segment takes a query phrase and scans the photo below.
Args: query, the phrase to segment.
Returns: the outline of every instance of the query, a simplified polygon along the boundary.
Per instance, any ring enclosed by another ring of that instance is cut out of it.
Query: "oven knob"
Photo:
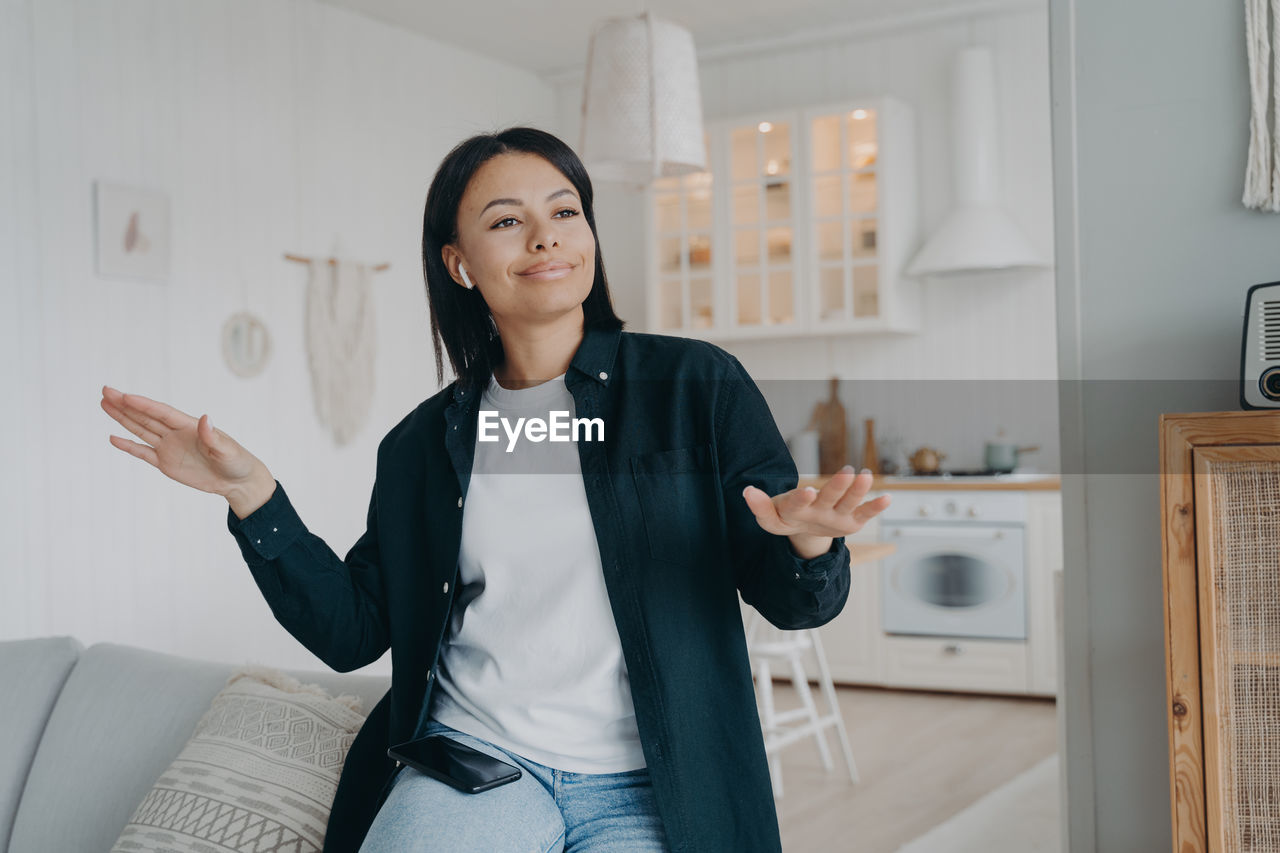
[[[975,518],[981,514],[976,506],[970,506],[968,509],[967,516]]]
[[[954,515],[956,512],[956,505],[954,501],[948,501],[945,505],[945,510],[948,515]]]
[[[932,515],[932,508],[928,505],[920,505],[918,509],[918,515],[925,517]]]
[[[945,653],[952,655],[958,655],[963,653],[963,646],[953,643],[951,644],[947,644],[944,648]]]

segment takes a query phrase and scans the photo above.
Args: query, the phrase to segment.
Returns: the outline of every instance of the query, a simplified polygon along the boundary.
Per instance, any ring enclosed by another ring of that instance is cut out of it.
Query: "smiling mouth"
[[[550,280],[562,278],[566,276],[573,271],[574,267],[557,267],[532,273],[520,273],[521,277],[534,280]]]

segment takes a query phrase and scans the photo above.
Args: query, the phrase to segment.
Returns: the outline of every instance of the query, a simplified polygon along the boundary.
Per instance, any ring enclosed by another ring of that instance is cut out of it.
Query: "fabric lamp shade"
[[[692,36],[688,29],[645,13],[635,17],[610,18],[597,23],[590,40],[583,87],[580,154],[592,180],[643,185],[655,178],[678,176],[707,168],[697,58]]]

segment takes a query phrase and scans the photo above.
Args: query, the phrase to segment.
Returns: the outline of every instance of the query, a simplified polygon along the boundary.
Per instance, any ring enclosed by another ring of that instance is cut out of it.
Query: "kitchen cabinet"
[[[920,331],[921,284],[902,274],[915,243],[917,198],[913,112],[907,104],[890,97],[775,110],[706,122],[707,171],[655,181],[648,189],[648,327],[654,332],[723,340],[798,335]]]
[[[1280,543],[1280,412],[1262,410],[1161,415],[1159,423],[1162,557],[1170,784],[1174,849],[1186,853],[1275,849],[1276,827],[1280,825],[1280,800],[1277,796],[1276,745],[1280,740],[1280,586],[1276,580]]]
[[[1027,514],[1022,537],[1026,624],[1026,639],[994,639],[975,637],[913,636],[884,634],[879,641],[882,664],[881,683],[888,686],[928,689],[1055,696],[1057,691],[1057,622],[1054,605],[1053,576],[1062,567],[1060,491],[1045,489],[1009,490],[1025,497]],[[966,489],[974,484],[962,482],[954,488]]]

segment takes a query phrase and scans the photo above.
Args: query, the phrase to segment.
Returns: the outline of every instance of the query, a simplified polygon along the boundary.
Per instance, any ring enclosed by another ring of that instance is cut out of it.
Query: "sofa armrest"
[[[66,681],[83,650],[83,645],[72,636],[54,636],[0,642],[0,720],[4,720],[5,730],[0,741],[0,853],[7,851],[16,814],[35,755],[50,716]]]

